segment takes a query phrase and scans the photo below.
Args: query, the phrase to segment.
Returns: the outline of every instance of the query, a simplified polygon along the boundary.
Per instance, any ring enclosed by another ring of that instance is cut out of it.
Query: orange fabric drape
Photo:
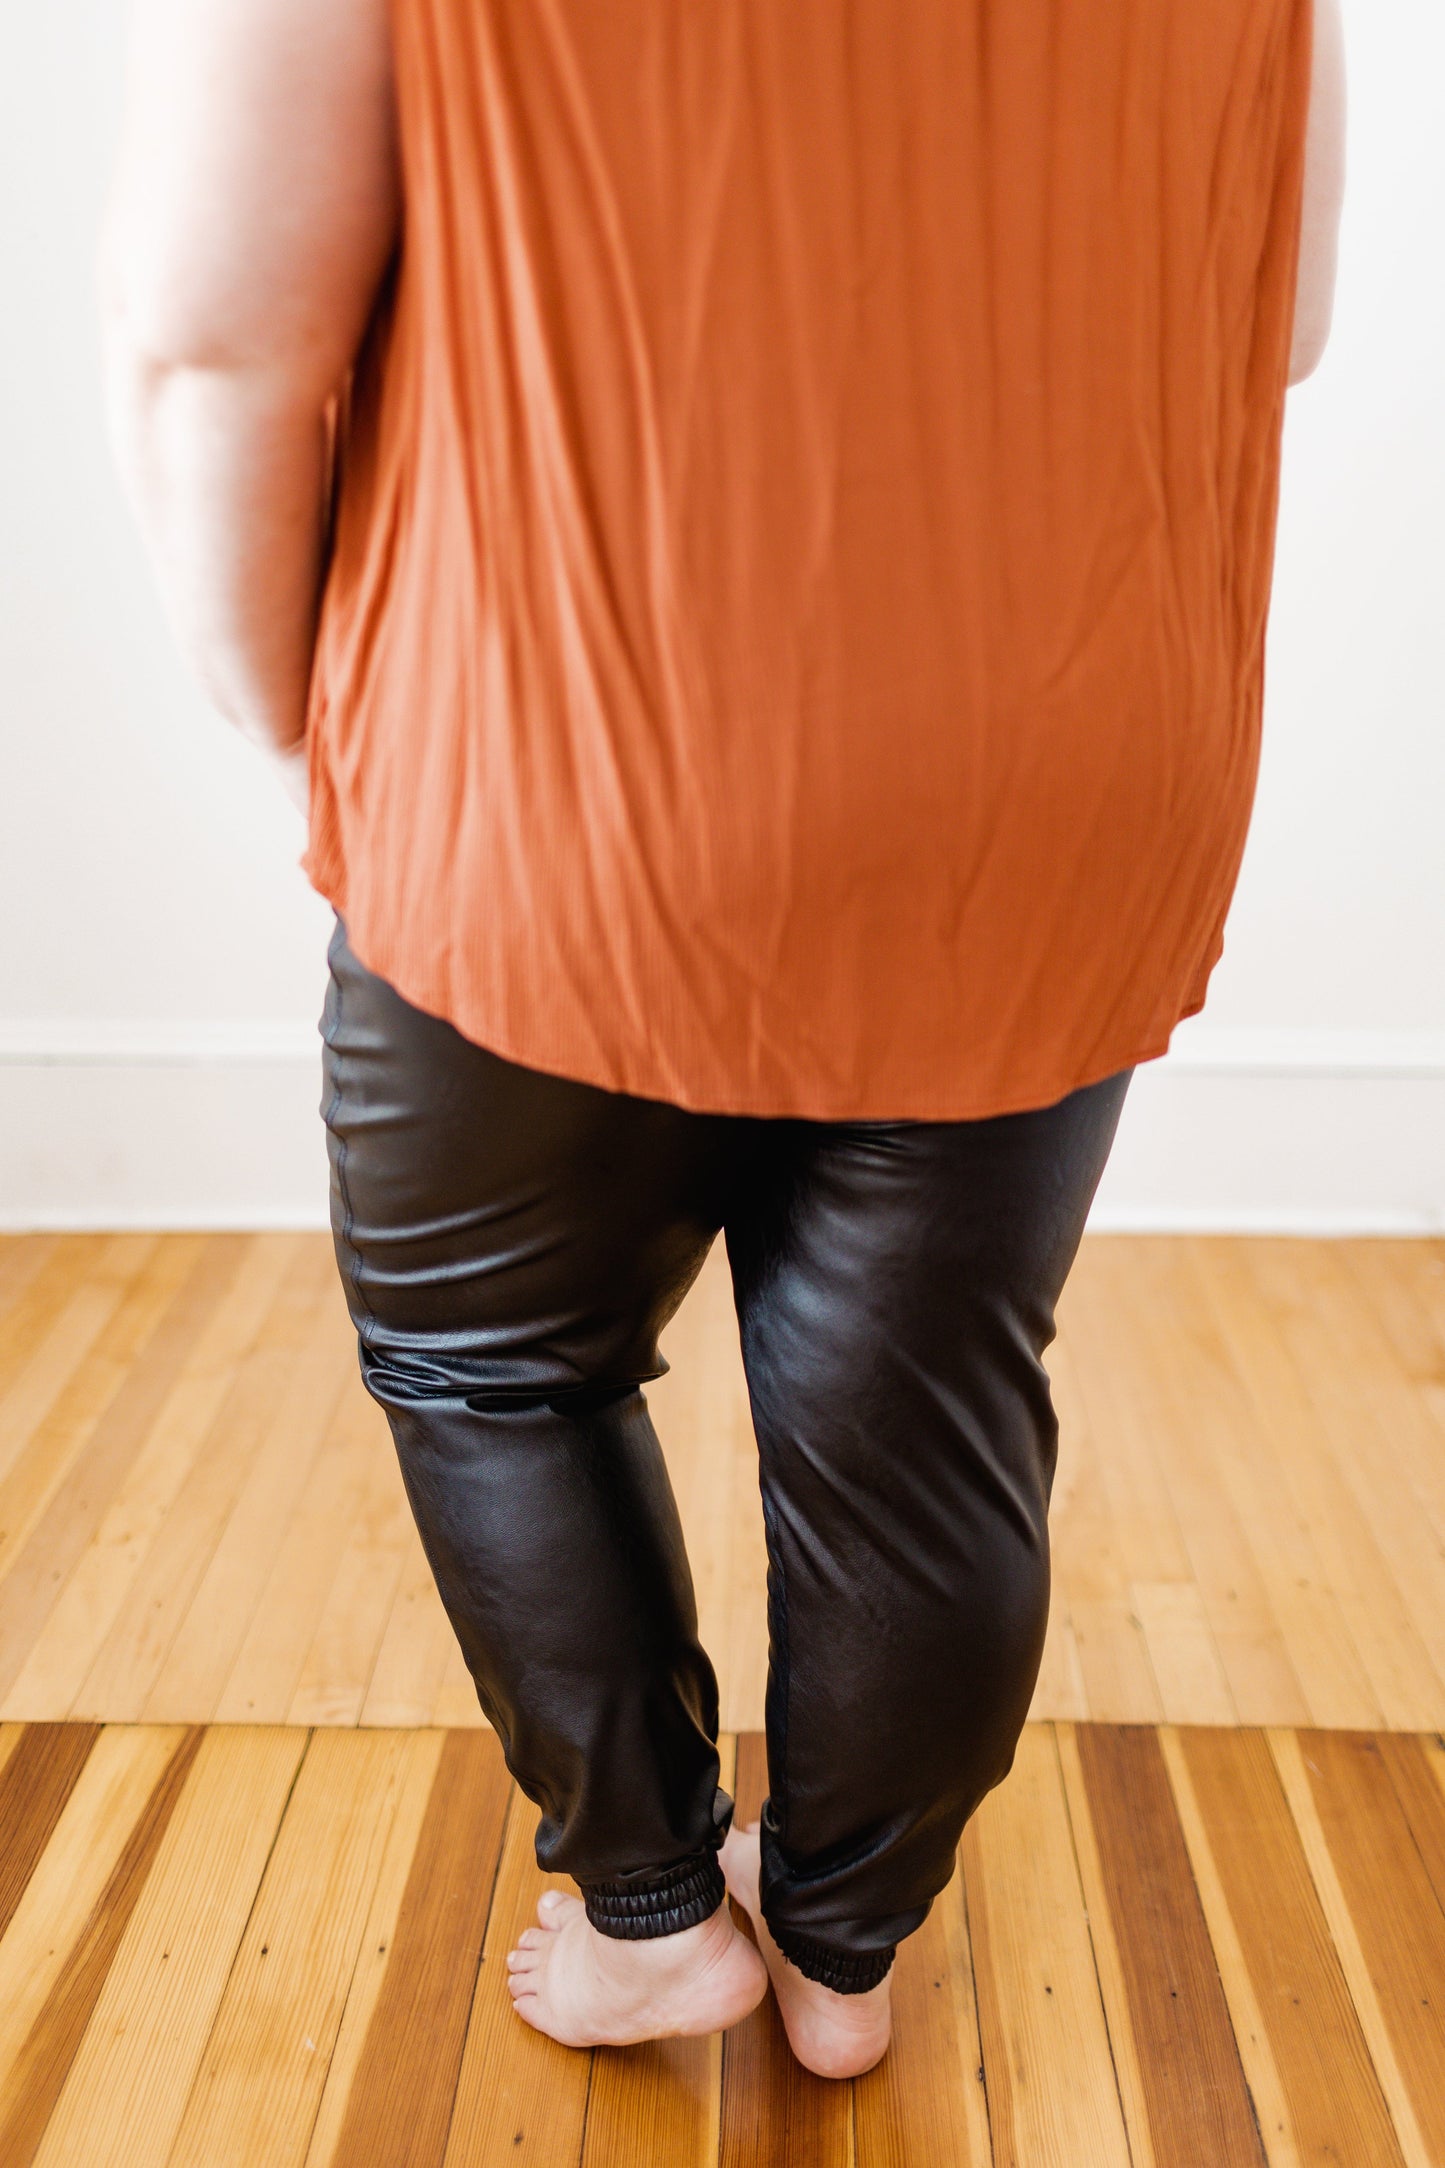
[[[355,952],[411,1000],[518,1062],[702,1110],[829,1119],[969,1118],[1037,1105],[1164,1049],[1176,1021],[1201,1006],[1242,853],[1255,779],[1308,96],[1310,0],[393,0],[405,236],[349,400],[309,724],[313,805],[307,872],[345,916]]]

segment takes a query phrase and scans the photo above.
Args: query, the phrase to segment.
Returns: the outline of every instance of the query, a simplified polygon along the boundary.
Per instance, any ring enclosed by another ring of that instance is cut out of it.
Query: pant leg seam
[[[337,1140],[337,1185],[342,1207],[341,1241],[348,1254],[348,1274],[361,1315],[357,1320],[358,1339],[363,1351],[369,1352],[377,1320],[362,1282],[362,1258],[354,1238],[355,1214],[346,1173],[349,1139],[337,1122],[344,1094],[341,1079],[341,1066],[345,1057],[337,1042],[342,1010],[343,991],[340,979],[334,975],[335,993],[335,1029],[326,1039],[333,1063],[333,1093],[324,1119]]]

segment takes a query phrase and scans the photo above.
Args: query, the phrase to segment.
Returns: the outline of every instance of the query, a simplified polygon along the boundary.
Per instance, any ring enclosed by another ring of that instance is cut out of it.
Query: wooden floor
[[[364,1396],[328,1242],[318,1235],[117,1235],[0,1240],[0,1718],[464,1727],[481,1719],[419,1548],[383,1420]],[[1032,1714],[1051,1719],[1423,1730],[1445,1726],[1445,1245],[1429,1242],[1116,1238],[1086,1240],[1050,1358],[1063,1432],[1052,1510],[1055,1577],[1051,1630]],[[717,1249],[665,1340],[673,1371],[648,1392],[674,1475],[728,1729],[761,1727],[765,1665],[764,1566],[754,1453],[725,1263]]]
[[[898,1962],[896,2046],[882,2067],[850,2087],[810,2081],[789,2059],[769,2004],[723,2038],[587,2056],[552,2046],[511,2014],[503,1958],[543,1886],[531,1859],[532,1812],[508,1786],[495,1738],[483,1731],[44,1725],[0,1730],[0,2161],[13,2168],[213,2168],[694,2168],[904,2168],[1240,2168],[1334,2162],[1357,2168],[1445,2162],[1445,1757],[1439,1741],[1392,1733],[1058,1724],[1027,1727],[1013,1773],[970,1824],[955,1881]],[[764,1783],[760,1740],[743,1736],[734,1779],[742,1807],[755,1811]]]
[[[1070,1285],[1052,1364],[1063,1434],[1053,1505],[1055,1601],[1044,1671],[1013,1770],[966,1831],[956,1880],[899,1959],[896,2045],[882,2068],[849,2088],[807,2081],[787,2055],[768,2007],[722,2040],[577,2056],[532,2036],[510,2013],[502,1958],[543,1887],[532,1860],[533,1810],[512,1791],[425,1571],[384,1424],[364,1397],[327,1243],[312,1235],[103,1235],[0,1240],[0,2168],[554,2168],[832,2168],[1240,2168],[1445,2168],[1445,1245],[1091,1237]],[[725,1775],[746,1815],[763,1797],[764,1574],[754,1459],[724,1260],[716,1254],[666,1339],[673,1371],[648,1393],[675,1478],[726,1714]]]

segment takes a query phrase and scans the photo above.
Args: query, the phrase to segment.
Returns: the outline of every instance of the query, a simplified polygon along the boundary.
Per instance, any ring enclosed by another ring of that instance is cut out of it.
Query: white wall
[[[315,1052],[328,914],[297,871],[301,826],[260,764],[207,711],[172,659],[104,449],[89,291],[92,239],[115,118],[120,46],[119,0],[71,0],[63,7],[10,8],[0,100],[0,246],[8,324],[0,349],[0,1091],[0,1225],[320,1221],[326,1189]],[[1137,1082],[1097,1214],[1101,1224],[1445,1227],[1445,802],[1444,285],[1438,272],[1445,221],[1445,13],[1436,0],[1346,0],[1351,90],[1350,185],[1335,336],[1319,375],[1290,396],[1262,782],[1250,850],[1208,1009]]]

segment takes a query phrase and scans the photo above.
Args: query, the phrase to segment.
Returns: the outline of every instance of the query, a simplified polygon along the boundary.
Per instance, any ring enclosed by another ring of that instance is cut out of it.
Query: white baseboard
[[[1099,1231],[1223,1231],[1317,1235],[1437,1233],[1445,1229],[1445,1072],[1384,1074],[1320,1068],[1264,1073],[1232,1068],[1175,1068],[1172,1056],[1137,1073],[1089,1225]]]
[[[328,1168],[319,1114],[320,1050],[314,1026],[116,1023],[0,1023],[0,1229],[325,1227]],[[1139,1070],[1090,1223],[1099,1230],[1292,1232],[1317,1234],[1445,1232],[1445,1033],[1234,1031],[1194,1024],[1181,1028],[1170,1056]]]
[[[66,1059],[28,1062],[0,1059],[0,1228],[15,1229],[241,1227],[323,1227],[327,1220],[328,1172],[320,1100],[319,1044],[305,1058],[224,1057],[197,1061]]]

